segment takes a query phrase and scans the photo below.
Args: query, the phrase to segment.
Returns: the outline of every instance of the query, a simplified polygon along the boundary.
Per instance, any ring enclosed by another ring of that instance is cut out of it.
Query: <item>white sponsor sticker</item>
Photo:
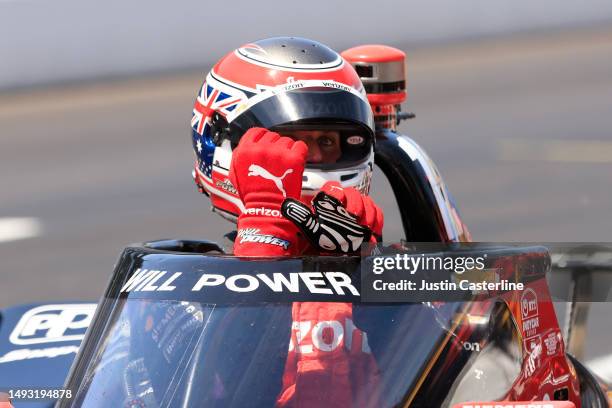
[[[276,293],[298,293],[305,292],[313,294],[338,295],[343,296],[347,295],[360,296],[359,292],[353,284],[349,275],[343,272],[328,271],[324,273],[318,272],[294,272],[286,274],[279,273],[265,274],[238,274],[226,276],[218,274],[203,273],[198,280],[192,287],[191,292],[202,291],[209,287],[223,287],[227,290],[238,293],[253,292],[261,288],[266,288]],[[173,292],[180,284],[182,272],[172,272],[143,269],[139,268],[128,280],[121,289],[121,293],[130,292],[147,292],[162,291]]]
[[[288,278],[282,274],[278,273],[274,273],[271,277],[264,274],[251,275],[244,274],[232,275],[226,278],[225,276],[217,274],[202,274],[199,280],[191,289],[191,292],[205,290],[206,287],[213,287],[224,285],[229,290],[235,292],[252,292],[256,290],[260,287],[260,282],[274,292],[278,293],[287,292],[297,293],[307,291],[313,294],[322,294],[331,295],[335,294],[342,295],[351,294],[355,296],[359,296],[359,292],[356,287],[352,284],[350,277],[346,274],[342,272],[325,272],[325,276],[320,272],[300,272],[296,273],[289,273]],[[301,281],[304,286],[299,286]]]
[[[539,330],[540,325],[539,322],[539,317],[535,317],[523,321],[522,325],[523,329],[523,333],[525,337],[531,337],[536,335]]]
[[[538,301],[537,296],[534,290],[530,288],[526,288],[521,297],[521,312],[524,319],[537,316],[538,314]]]
[[[62,347],[54,347],[43,349],[25,349],[13,350],[2,356],[0,356],[0,364],[4,363],[39,358],[54,358],[60,356],[78,352],[79,348],[78,346],[64,346]]]
[[[82,340],[88,327],[91,322],[97,305],[94,303],[89,304],[53,304],[36,307],[27,311],[21,318],[13,330],[9,338],[10,342],[17,345],[26,345],[67,341],[78,341]]]

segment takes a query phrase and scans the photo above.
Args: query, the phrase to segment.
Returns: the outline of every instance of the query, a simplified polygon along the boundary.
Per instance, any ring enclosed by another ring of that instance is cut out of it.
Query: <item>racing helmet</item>
[[[228,176],[233,152],[244,132],[253,127],[262,127],[288,136],[296,132],[333,131],[340,147],[338,158],[332,163],[311,162],[306,164],[302,187],[302,201],[308,202],[327,181],[337,181],[344,187],[355,187],[364,194],[368,194],[373,169],[375,136],[373,114],[361,81],[354,68],[335,51],[318,42],[298,37],[275,37],[246,44],[228,54],[215,64],[207,75],[194,103],[191,123],[193,148],[196,156],[193,177],[200,191],[210,197],[213,211],[233,221],[245,208]]]

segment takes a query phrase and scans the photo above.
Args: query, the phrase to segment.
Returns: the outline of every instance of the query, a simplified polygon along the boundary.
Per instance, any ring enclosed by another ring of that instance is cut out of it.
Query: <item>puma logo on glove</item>
[[[312,201],[314,212],[306,205],[294,199],[286,199],[281,208],[283,215],[299,227],[312,243],[321,250],[335,252],[347,253],[356,252],[364,242],[368,242],[372,234],[370,229],[359,224],[356,217],[350,214],[340,201],[324,192],[319,192]]]
[[[241,256],[273,256],[298,255],[310,246],[308,242],[300,233],[297,226],[281,215],[281,207],[283,200],[291,198],[297,199],[301,196],[302,178],[309,147],[303,142],[294,140],[263,128],[251,128],[241,138],[238,145],[233,151],[229,177],[244,205],[244,210],[237,219],[238,238],[234,243],[234,254]]]
[[[259,176],[265,179],[270,180],[274,182],[276,186],[286,199],[286,192],[283,186],[282,180],[289,174],[293,173],[293,169],[288,169],[284,172],[282,176],[278,177],[273,175],[269,171],[264,168],[260,166],[255,164],[251,164],[248,169],[249,171],[247,176]]]

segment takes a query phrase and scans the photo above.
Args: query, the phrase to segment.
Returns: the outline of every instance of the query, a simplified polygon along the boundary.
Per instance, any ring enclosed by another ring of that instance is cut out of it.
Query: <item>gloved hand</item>
[[[341,202],[348,212],[356,217],[359,224],[365,226],[371,230],[375,239],[381,240],[384,223],[384,214],[380,207],[378,207],[370,197],[362,194],[354,188],[344,188],[337,182],[327,182],[323,187],[321,191],[335,198]]]
[[[295,223],[304,233],[315,247],[325,251],[347,253],[356,252],[364,242],[376,242],[376,237],[382,238],[383,216],[382,212],[369,197],[362,195],[353,188],[344,189],[338,183],[330,183],[326,184],[313,200],[314,213],[309,207],[295,199],[285,199],[282,208],[283,215]]]
[[[233,154],[229,176],[245,207],[245,212],[239,216],[237,236],[234,246],[234,254],[239,255],[272,256],[297,255],[303,248],[299,231],[291,222],[283,217],[280,211],[283,200],[288,198],[299,199],[301,192],[302,180],[308,149],[305,143],[288,138],[262,128],[251,128],[244,134]]]

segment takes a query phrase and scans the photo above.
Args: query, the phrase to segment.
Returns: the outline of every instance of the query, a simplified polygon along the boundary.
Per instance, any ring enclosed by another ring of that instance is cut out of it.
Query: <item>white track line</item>
[[[609,383],[612,383],[612,355],[605,356],[599,357],[589,361],[586,364],[588,368],[601,377]]]
[[[500,140],[498,146],[498,158],[505,161],[536,161],[553,162],[586,163],[612,163],[612,142],[603,140],[547,140],[508,139],[504,140]]]
[[[38,219],[30,217],[5,217],[0,219],[0,243],[36,237],[42,234],[42,225]]]

